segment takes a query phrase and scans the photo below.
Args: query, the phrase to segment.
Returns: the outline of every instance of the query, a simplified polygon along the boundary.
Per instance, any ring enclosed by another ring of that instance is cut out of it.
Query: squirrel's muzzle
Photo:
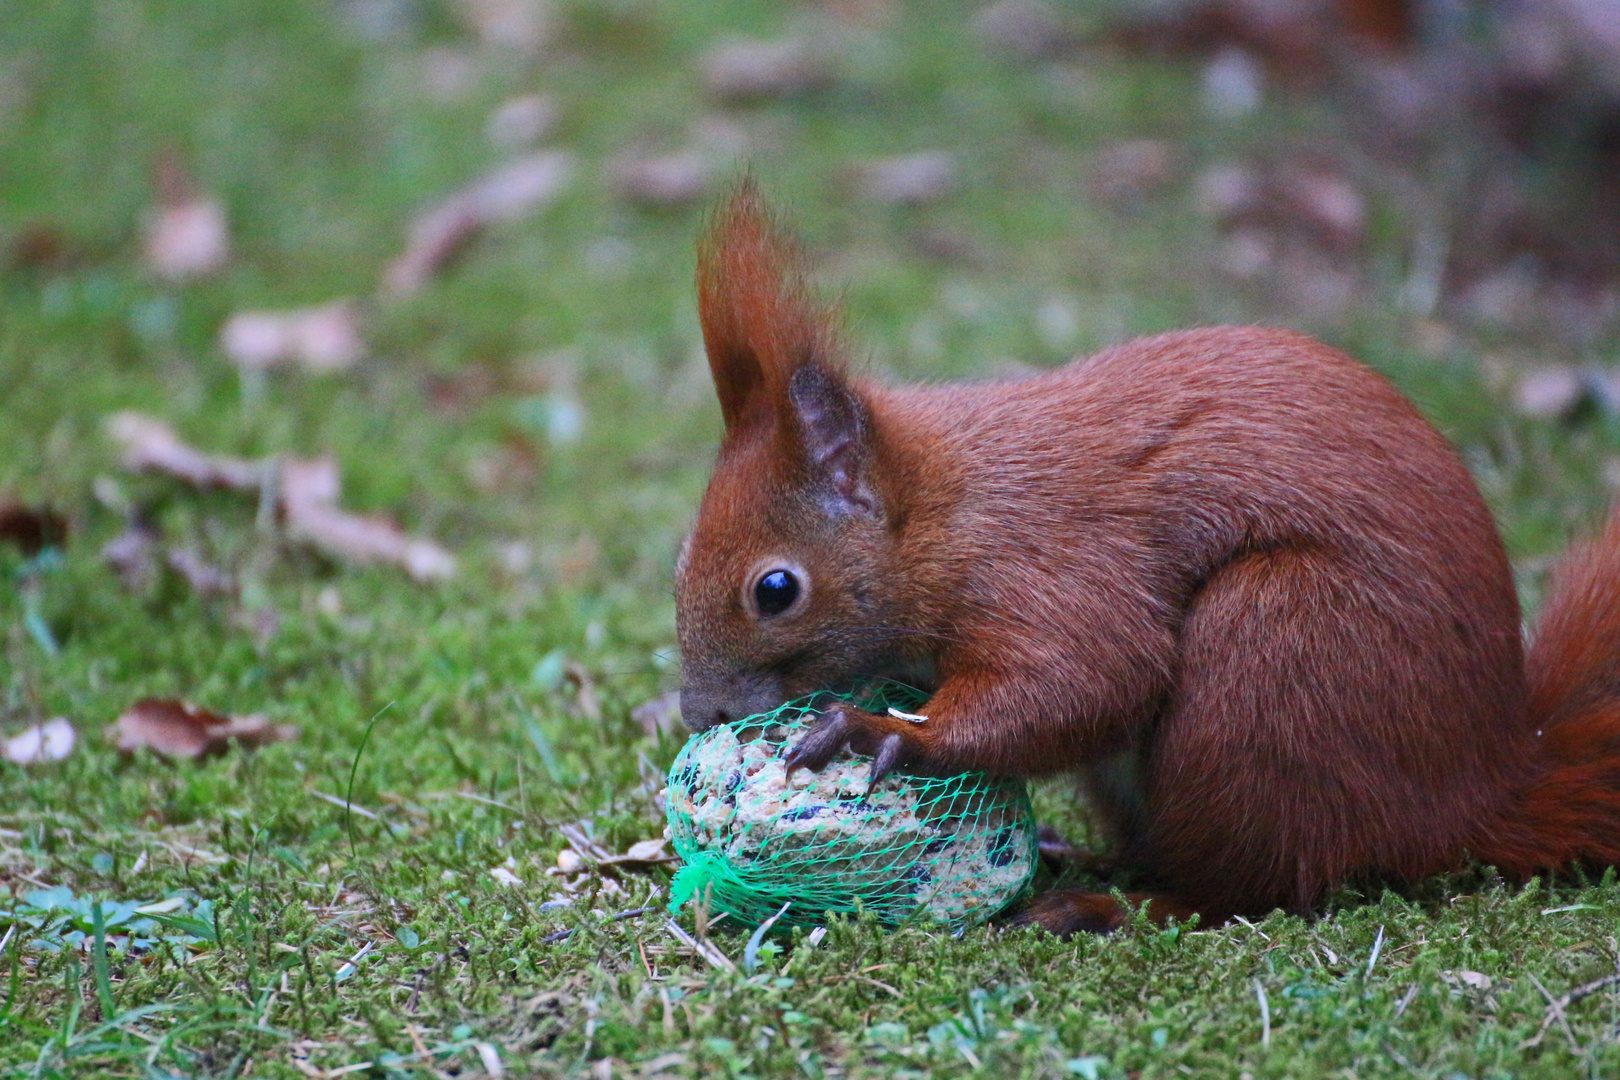
[[[778,680],[768,676],[734,677],[713,682],[688,679],[681,689],[681,710],[683,721],[690,730],[697,731],[772,710],[786,701]]]

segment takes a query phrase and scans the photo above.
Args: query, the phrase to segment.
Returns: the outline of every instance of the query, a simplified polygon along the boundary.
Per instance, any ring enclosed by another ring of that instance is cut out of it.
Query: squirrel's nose
[[[776,679],[768,676],[743,675],[714,680],[695,677],[684,684],[681,691],[681,708],[684,721],[690,730],[697,731],[769,711],[786,700]]]
[[[704,730],[710,727],[729,722],[731,718],[723,708],[719,707],[712,695],[692,688],[683,688],[681,692],[681,713],[683,721],[688,728],[695,732]]]

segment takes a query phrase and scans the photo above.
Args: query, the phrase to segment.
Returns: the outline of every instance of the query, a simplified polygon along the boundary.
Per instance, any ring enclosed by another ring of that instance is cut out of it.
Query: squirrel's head
[[[813,305],[802,282],[795,250],[770,222],[754,183],[746,180],[719,212],[700,253],[697,282],[704,341],[725,424],[719,458],[676,572],[677,627],[682,659],[682,713],[693,730],[764,711],[792,698],[894,669],[896,612],[880,586],[891,577],[891,520],[875,478],[882,449],[863,395],[845,374],[831,314]]]

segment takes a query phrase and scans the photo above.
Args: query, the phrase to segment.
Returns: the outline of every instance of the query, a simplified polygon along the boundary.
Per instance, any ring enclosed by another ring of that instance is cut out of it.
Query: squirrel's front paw
[[[868,792],[901,761],[907,742],[902,734],[888,729],[889,718],[841,704],[829,708],[787,753],[784,765],[788,776],[803,766],[817,772],[824,767],[847,745],[858,754],[870,754],[874,759],[869,775]]]

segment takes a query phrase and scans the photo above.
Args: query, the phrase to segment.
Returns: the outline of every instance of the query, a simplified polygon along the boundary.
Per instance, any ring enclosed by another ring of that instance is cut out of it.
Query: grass
[[[711,966],[667,933],[659,904],[669,873],[588,874],[575,894],[549,875],[570,822],[614,852],[660,832],[654,797],[679,737],[645,735],[629,709],[676,682],[669,572],[719,435],[692,311],[691,253],[701,209],[637,210],[614,195],[607,168],[628,145],[676,148],[703,131],[740,141],[768,190],[793,211],[873,370],[895,378],[948,378],[1048,364],[1128,335],[1218,319],[1299,323],[1381,366],[1462,446],[1500,520],[1530,601],[1547,557],[1600,511],[1620,436],[1601,416],[1561,426],[1511,416],[1495,377],[1526,345],[1410,317],[1398,301],[1406,249],[1400,207],[1372,191],[1375,233],[1358,302],[1329,319],[1293,311],[1210,270],[1219,238],[1194,208],[1198,170],[1332,132],[1320,105],[1278,98],[1250,119],[1214,124],[1196,108],[1197,70],[1095,51],[1068,65],[1017,65],[978,47],[963,2],[911,4],[850,35],[832,88],[793,100],[722,111],[703,99],[696,57],[726,34],[775,34],[811,19],[808,7],[617,0],[564,3],[555,42],[537,59],[478,45],[452,6],[423,2],[0,0],[0,241],[50,229],[64,258],[0,272],[0,493],[63,510],[73,527],[60,564],[22,582],[22,556],[0,546],[0,720],[8,732],[58,714],[74,721],[82,743],[59,765],[0,768],[0,1067],[14,1076],[457,1075],[842,1075],[1558,1077],[1620,1073],[1620,997],[1607,987],[1549,1013],[1549,1001],[1616,970],[1620,884],[1507,887],[1475,871],[1399,896],[1342,896],[1320,920],[1132,932],[1068,942],[980,928],[959,938],[852,922],[760,948],[754,972]],[[416,211],[502,160],[482,134],[489,111],[515,93],[553,93],[564,110],[552,142],[578,155],[575,183],[539,216],[494,231],[419,297],[369,306],[370,359],[349,374],[241,379],[215,342],[229,312],[370,295]],[[346,506],[392,514],[457,551],[463,573],[442,587],[289,549],[244,500],[121,472],[102,423],[130,407],[163,416],[199,447],[232,454],[333,454],[344,469]],[[152,161],[171,153],[229,206],[235,255],[227,273],[183,288],[155,281],[138,258]],[[152,694],[300,725],[299,741],[192,765],[118,756],[97,735],[131,701]],[[236,576],[232,596],[199,598],[173,576],[130,594],[98,557],[128,502]],[[959,155],[960,190],[926,207],[882,207],[849,194],[849,160],[938,147]],[[1123,208],[1093,197],[1095,155],[1116,140],[1147,135],[1176,148],[1169,183]],[[1058,784],[1037,792],[1041,816],[1083,835],[1074,802]],[[551,438],[547,417],[576,404],[585,419],[578,439]],[[749,929],[720,926],[712,940],[739,965]],[[434,90],[423,71],[462,64],[462,86]]]

